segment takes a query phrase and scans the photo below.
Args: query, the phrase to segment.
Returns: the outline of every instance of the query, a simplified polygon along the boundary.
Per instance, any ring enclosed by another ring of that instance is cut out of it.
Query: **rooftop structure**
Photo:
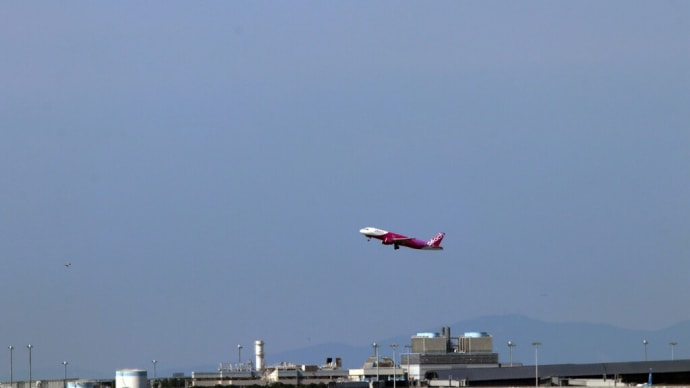
[[[316,383],[328,383],[333,381],[344,380],[348,379],[348,371],[342,368],[342,359],[327,357],[325,365],[316,365],[296,364],[285,362],[271,366],[266,366],[264,358],[264,344],[263,340],[256,340],[255,345],[255,364],[250,361],[243,363],[221,363],[217,372],[192,372],[191,385],[201,387],[221,385],[247,386],[252,385],[267,385],[273,383],[279,383],[295,385],[300,385]]]
[[[455,337],[451,335],[450,327],[442,327],[440,333],[419,333],[411,338],[411,352],[402,354],[400,364],[405,367],[408,377],[411,381],[425,380],[429,371],[447,370],[459,367],[465,368],[472,367],[490,367],[498,365],[498,354],[493,352],[493,339],[491,335],[485,332],[468,332],[461,336]]]

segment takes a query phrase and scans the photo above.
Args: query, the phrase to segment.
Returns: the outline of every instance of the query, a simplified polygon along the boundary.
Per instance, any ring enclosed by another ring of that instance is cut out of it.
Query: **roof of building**
[[[434,371],[438,379],[463,379],[473,383],[486,382],[504,383],[525,380],[534,381],[537,372],[540,379],[553,378],[578,378],[591,377],[602,378],[606,377],[611,378],[617,376],[626,381],[633,382],[637,381],[646,382],[650,370],[654,377],[654,381],[659,383],[670,380],[674,380],[673,376],[690,374],[690,360],[677,360],[673,361],[652,361],[580,364],[563,364],[520,366],[513,367],[502,365],[497,367],[479,368],[454,368]]]

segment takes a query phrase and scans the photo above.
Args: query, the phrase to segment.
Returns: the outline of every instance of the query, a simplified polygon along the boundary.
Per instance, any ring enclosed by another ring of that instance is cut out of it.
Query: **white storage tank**
[[[116,371],[116,388],[147,388],[148,384],[147,371],[139,369],[124,369]]]
[[[264,348],[263,350],[264,342],[261,340],[256,340],[255,343],[255,358],[256,362],[255,367],[256,370],[261,372],[264,368]]]

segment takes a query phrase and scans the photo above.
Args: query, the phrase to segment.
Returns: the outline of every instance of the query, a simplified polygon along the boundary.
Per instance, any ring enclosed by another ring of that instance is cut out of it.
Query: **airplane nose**
[[[370,228],[363,228],[358,231],[362,234],[367,234],[367,233],[369,229]]]

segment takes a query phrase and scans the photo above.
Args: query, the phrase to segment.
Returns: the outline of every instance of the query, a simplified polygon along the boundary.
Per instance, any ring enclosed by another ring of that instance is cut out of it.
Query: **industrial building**
[[[559,385],[580,386],[621,386],[642,384],[648,382],[651,368],[656,382],[675,385],[690,384],[690,360],[645,362],[524,366],[520,364],[504,365],[499,362],[499,355],[493,351],[493,336],[484,332],[466,332],[459,336],[453,336],[449,327],[442,327],[439,333],[418,333],[411,337],[410,345],[403,345],[409,351],[401,353],[399,363],[389,357],[378,356],[378,345],[374,343],[373,354],[366,360],[360,369],[343,370],[339,359],[328,358],[325,364],[320,366],[283,363],[273,366],[265,366],[263,356],[263,341],[255,341],[256,368],[249,370],[219,368],[219,372],[208,374],[193,373],[191,381],[192,386],[235,385],[267,385],[273,383],[301,385],[315,383],[328,383],[346,388],[369,387],[377,382],[386,386],[435,386],[439,387],[462,386],[533,386],[537,384],[545,386]]]
[[[401,346],[407,350],[392,358],[378,355],[378,344],[373,344],[373,355],[364,361],[362,368],[354,369],[343,369],[341,358],[328,357],[322,365],[293,364],[285,362],[270,366],[265,365],[263,341],[258,340],[254,342],[255,360],[234,364],[222,363],[215,372],[192,372],[190,376],[174,376],[186,387],[238,386],[269,385],[277,383],[292,385],[327,384],[332,388],[410,387],[514,386],[571,386],[604,387],[656,385],[690,386],[690,360],[652,361],[580,364],[541,365],[501,364],[497,353],[493,352],[493,336],[484,332],[466,332],[459,336],[453,336],[449,327],[442,327],[439,333],[418,333],[411,337],[410,344]],[[15,381],[11,384],[2,384],[1,388],[102,388],[158,388],[161,379],[148,379],[146,369],[124,369],[117,371],[114,380],[93,380],[61,379],[27,382]],[[394,353],[399,347],[393,343]]]
[[[437,372],[441,370],[448,370],[458,366],[467,367],[489,367],[498,365],[498,354],[493,352],[493,338],[487,333],[470,332],[458,337],[452,337],[450,327],[442,327],[440,333],[430,332],[418,333],[411,338],[411,344],[406,346],[410,351],[400,355],[400,363],[396,364],[389,358],[379,358],[377,354],[367,360],[362,369],[350,369],[350,381],[369,381],[399,379],[411,382],[422,382],[430,372]]]
[[[411,381],[420,381],[428,378],[429,373],[452,369],[458,367],[496,367],[499,363],[498,353],[493,352],[493,338],[486,332],[470,332],[458,337],[452,337],[450,327],[443,327],[440,333],[419,333],[411,338],[411,353],[402,354],[400,364],[405,366]]]
[[[264,341],[257,340],[254,347],[255,351],[255,361],[242,364],[221,364],[217,372],[192,372],[190,386],[204,387],[220,385],[244,386],[251,385],[268,385],[274,383],[278,383],[294,385],[300,385],[326,383],[337,381],[346,381],[348,377],[348,371],[342,368],[342,361],[338,358],[327,358],[323,365],[312,365],[296,364],[284,362],[274,366],[266,366],[264,356]]]

